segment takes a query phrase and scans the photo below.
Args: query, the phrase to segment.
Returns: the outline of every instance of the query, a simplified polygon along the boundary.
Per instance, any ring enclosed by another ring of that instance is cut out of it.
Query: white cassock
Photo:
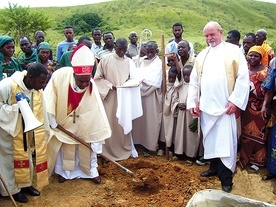
[[[223,41],[222,43],[215,47],[211,47],[204,61],[201,75],[200,93],[201,127],[203,135],[204,153],[204,159],[220,158],[224,165],[234,173],[236,166],[237,144],[237,130],[235,114],[227,115],[226,113],[226,106],[229,100],[231,102],[244,111],[247,104],[249,88],[249,79],[247,63],[242,53],[240,52],[239,66],[234,89],[230,95],[228,91],[227,78],[225,62],[225,50],[227,46]],[[195,108],[198,102],[199,87],[197,70],[196,70],[196,64],[190,76],[190,83],[188,95],[187,108]]]

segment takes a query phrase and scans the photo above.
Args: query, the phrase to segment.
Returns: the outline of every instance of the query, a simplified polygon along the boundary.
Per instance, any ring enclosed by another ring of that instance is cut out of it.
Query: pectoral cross
[[[80,116],[75,114],[77,113],[75,111],[74,109],[73,115],[68,115],[71,117],[73,117],[73,123],[75,123],[75,118]]]

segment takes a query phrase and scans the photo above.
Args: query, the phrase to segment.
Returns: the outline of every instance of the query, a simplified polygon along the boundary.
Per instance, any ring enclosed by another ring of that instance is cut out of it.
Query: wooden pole
[[[273,186],[274,184],[273,189],[273,194],[276,195],[276,180],[274,180],[274,182]]]
[[[166,59],[165,52],[164,36],[163,34],[161,37],[161,46],[162,62],[162,90],[164,96],[166,92],[166,64],[165,57]]]
[[[15,207],[17,207],[17,205],[12,195],[11,194],[11,193],[8,188],[1,174],[0,175],[0,179],[4,187],[12,201]]]
[[[166,92],[166,63],[165,59],[166,57],[165,52],[164,35],[161,35],[161,52],[162,68],[162,88],[163,99],[164,101],[164,97]],[[166,143],[165,142],[166,159],[169,160],[169,148],[168,148]]]

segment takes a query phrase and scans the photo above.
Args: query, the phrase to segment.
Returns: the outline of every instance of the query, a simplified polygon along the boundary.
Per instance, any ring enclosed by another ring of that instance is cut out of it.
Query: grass
[[[63,21],[75,13],[84,13],[95,12],[106,22],[102,28],[104,31],[109,30],[113,32],[116,38],[123,37],[127,38],[130,31],[136,31],[139,35],[143,29],[147,28],[151,30],[153,34],[151,40],[155,40],[160,46],[161,42],[161,35],[165,36],[165,44],[172,36],[171,26],[176,22],[182,23],[184,27],[184,32],[183,37],[195,44],[195,50],[198,52],[205,47],[205,40],[203,36],[202,30],[205,24],[211,20],[218,21],[224,29],[224,39],[228,30],[236,29],[240,31],[242,38],[247,32],[255,32],[262,27],[268,31],[268,38],[267,42],[274,48],[276,48],[276,29],[275,25],[276,19],[276,4],[262,2],[250,0],[134,0],[116,0],[114,1],[86,5],[66,7],[30,8],[42,11],[49,15],[53,20],[53,27],[48,31],[46,31],[46,40],[55,48],[58,42],[64,39],[63,33],[62,29],[56,29],[59,27],[64,28]],[[85,35],[91,36],[91,33]]]

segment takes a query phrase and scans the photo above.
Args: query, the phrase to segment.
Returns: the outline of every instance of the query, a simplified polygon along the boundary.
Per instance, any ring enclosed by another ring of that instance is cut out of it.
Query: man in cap
[[[68,179],[81,178],[86,178],[91,179],[95,183],[100,183],[101,179],[97,170],[97,153],[102,153],[102,141],[110,137],[111,131],[97,87],[91,77],[94,61],[94,57],[92,51],[81,43],[74,51],[71,56],[71,61],[72,67],[64,67],[56,71],[52,76],[45,90],[46,104],[51,128],[53,135],[48,141],[49,165],[50,173],[54,172],[59,175],[59,182],[62,183]],[[83,144],[81,144],[69,135],[72,133],[82,140]]]

